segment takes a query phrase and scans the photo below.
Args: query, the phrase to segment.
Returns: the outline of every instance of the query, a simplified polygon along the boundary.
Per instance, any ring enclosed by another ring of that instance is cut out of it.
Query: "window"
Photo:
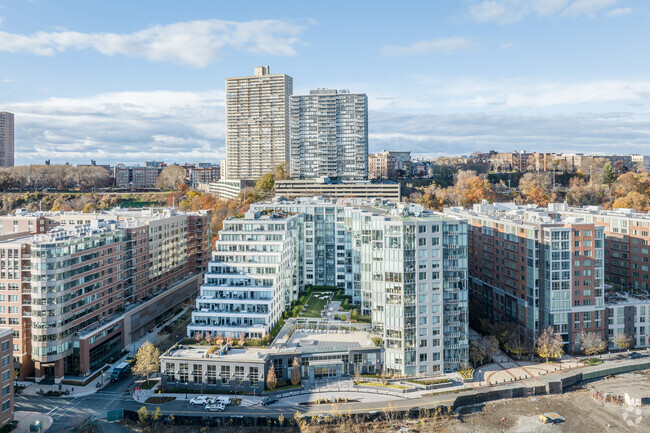
[[[175,368],[175,363],[171,363],[167,362],[165,366],[165,370],[168,382],[174,382],[175,380],[175,376],[174,372]]]
[[[12,385],[7,385],[2,388],[2,394],[1,392],[2,397],[9,395],[10,391],[10,386]]]
[[[10,409],[10,404],[11,400],[8,400],[2,403],[2,412],[4,412]]]
[[[420,362],[427,362],[428,358],[428,355],[425,353],[421,354],[420,353],[419,358]]]
[[[228,365],[222,365],[221,368],[221,381],[224,385],[229,383],[230,379],[230,366]]]
[[[207,368],[207,383],[210,384],[215,385],[217,382],[217,370],[216,365],[208,365]]]
[[[251,386],[257,386],[259,382],[259,367],[250,367],[249,370],[249,382]]]

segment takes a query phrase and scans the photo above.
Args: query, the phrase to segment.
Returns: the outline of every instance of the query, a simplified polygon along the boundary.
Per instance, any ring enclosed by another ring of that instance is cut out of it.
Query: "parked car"
[[[267,405],[272,404],[278,402],[278,398],[275,396],[268,396],[262,400],[261,403],[263,405]]]
[[[226,406],[231,404],[231,397],[227,396],[218,396],[216,400],[217,402],[222,404],[225,406]]]
[[[135,363],[136,360],[135,357],[136,356],[130,355],[125,358],[124,362],[131,364]]]
[[[202,396],[198,396],[191,399],[190,402],[191,405],[205,405],[209,403],[210,403],[210,398],[206,396],[200,395]]]
[[[214,403],[216,404],[209,404],[205,406],[205,410],[210,412],[217,411],[215,412],[220,412],[225,410],[225,406],[223,404],[219,403]]]
[[[629,356],[630,359],[637,359],[645,357],[646,356],[642,354],[637,352],[631,352]]]

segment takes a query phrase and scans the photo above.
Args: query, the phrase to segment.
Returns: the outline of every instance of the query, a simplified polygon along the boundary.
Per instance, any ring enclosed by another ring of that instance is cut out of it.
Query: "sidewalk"
[[[42,433],[48,430],[52,426],[53,422],[53,418],[50,416],[43,413],[35,412],[19,411],[14,412],[14,420],[19,423],[16,428],[11,432],[18,433],[25,433],[30,431],[30,425],[37,421],[41,421],[41,428],[40,432]]]
[[[27,387],[21,391],[25,395],[37,395],[38,390],[43,390],[43,392],[52,391],[70,391],[69,395],[63,395],[59,398],[70,398],[87,396],[95,393],[110,383],[110,375],[115,365],[122,362],[130,355],[135,356],[135,352],[131,351],[119,359],[115,363],[109,364],[109,369],[84,386],[66,385],[53,384],[51,385],[43,385],[32,382],[19,382],[22,385]],[[146,334],[138,340],[131,343],[125,350],[134,349],[136,350],[146,342],[149,341],[153,343],[157,343],[159,338],[158,334],[163,327],[177,319],[181,316],[186,313],[187,307],[164,323],[154,329],[153,332]]]

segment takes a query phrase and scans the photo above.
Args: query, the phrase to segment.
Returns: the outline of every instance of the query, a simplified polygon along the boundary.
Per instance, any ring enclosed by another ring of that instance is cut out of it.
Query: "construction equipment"
[[[540,422],[544,424],[555,423],[565,422],[565,418],[561,415],[555,412],[550,412],[548,413],[540,414]]]

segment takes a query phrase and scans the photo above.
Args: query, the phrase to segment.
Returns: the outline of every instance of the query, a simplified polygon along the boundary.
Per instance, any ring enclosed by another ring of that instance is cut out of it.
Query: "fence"
[[[407,398],[401,395],[407,390],[400,390],[390,391],[378,389],[358,388],[338,388],[334,389],[330,388],[312,388],[308,389],[304,389],[296,391],[287,391],[280,393],[272,394],[279,398],[283,398],[307,394],[320,393],[338,393],[342,392],[359,393],[357,392],[372,394],[378,394],[402,397]]]

